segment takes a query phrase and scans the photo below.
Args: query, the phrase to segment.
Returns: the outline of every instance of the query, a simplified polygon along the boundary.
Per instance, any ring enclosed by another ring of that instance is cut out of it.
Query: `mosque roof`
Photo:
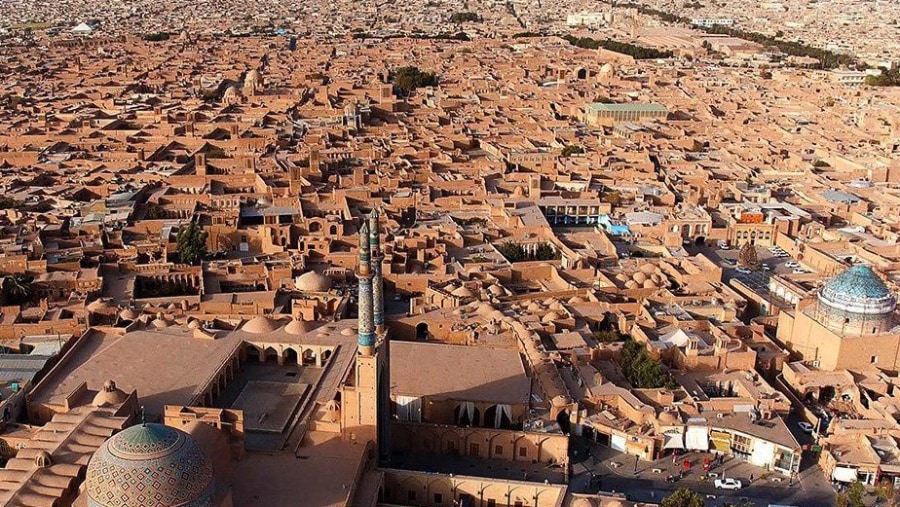
[[[889,289],[879,276],[868,266],[857,265],[849,268],[826,283],[823,291],[835,296],[847,296],[855,298],[878,299],[884,298],[891,295]]]
[[[843,310],[867,313],[877,313],[888,312],[894,309],[895,298],[885,283],[869,266],[861,265],[856,265],[849,268],[826,283],[819,293],[819,300],[831,306]]]
[[[213,480],[213,468],[209,459],[193,438],[183,431],[160,424],[147,423],[133,426],[113,436],[102,445],[91,459],[87,469],[85,487],[89,507],[120,507],[138,505],[145,507],[199,507],[209,505]]]

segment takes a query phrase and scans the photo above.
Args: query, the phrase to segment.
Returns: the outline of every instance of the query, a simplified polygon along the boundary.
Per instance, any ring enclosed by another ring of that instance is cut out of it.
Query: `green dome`
[[[819,293],[819,300],[829,306],[838,310],[855,313],[868,314],[891,313],[896,305],[896,299],[882,279],[869,266],[861,265],[856,265],[849,268],[826,283]]]

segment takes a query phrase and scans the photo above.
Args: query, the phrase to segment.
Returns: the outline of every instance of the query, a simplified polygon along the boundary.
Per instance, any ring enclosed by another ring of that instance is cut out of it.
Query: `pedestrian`
[[[754,479],[754,475],[752,474],[750,474],[749,479],[751,483],[752,483]]]

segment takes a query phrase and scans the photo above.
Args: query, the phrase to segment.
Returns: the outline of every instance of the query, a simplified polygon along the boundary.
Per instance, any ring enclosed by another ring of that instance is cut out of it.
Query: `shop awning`
[[[705,451],[709,449],[709,437],[708,428],[704,426],[688,426],[687,429],[685,439],[685,445],[687,449],[694,450]]]
[[[857,469],[853,468],[838,466],[840,467],[836,467],[832,473],[832,479],[839,482],[851,483],[857,480]]]
[[[682,433],[664,433],[665,441],[663,447],[665,449],[684,449],[684,439]]]
[[[730,451],[730,442],[724,440],[712,439],[711,442],[712,446],[712,450],[719,452],[726,453]]]

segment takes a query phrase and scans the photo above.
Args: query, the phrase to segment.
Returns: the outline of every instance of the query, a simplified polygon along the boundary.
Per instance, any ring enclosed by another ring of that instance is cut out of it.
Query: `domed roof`
[[[118,507],[138,505],[145,507],[208,507],[211,503],[213,479],[213,468],[209,459],[193,438],[182,431],[165,425],[148,423],[130,427],[113,436],[102,445],[92,457],[87,468],[85,484],[89,507]]]
[[[105,382],[103,387],[95,396],[92,401],[92,405],[96,407],[111,406],[119,405],[125,401],[128,395],[122,390],[118,389],[114,381],[109,380]]]
[[[157,316],[152,322],[151,320],[151,325],[155,328],[160,329],[170,327],[172,323],[161,316]]]
[[[451,292],[451,295],[456,297],[465,298],[474,297],[474,293],[471,290],[464,286],[460,286],[462,287],[457,288]]]
[[[327,276],[318,273],[314,271],[309,271],[301,275],[296,280],[295,285],[297,289],[302,292],[326,292],[330,290],[331,286],[331,279]]]
[[[268,317],[262,316],[261,315],[255,317],[247,322],[241,329],[243,331],[254,334],[263,334],[273,332],[280,327],[277,321]]]
[[[115,307],[113,303],[109,300],[105,299],[97,299],[86,306],[86,309],[91,312],[103,312]]]
[[[119,317],[124,320],[134,320],[138,318],[139,314],[130,308],[126,308],[119,313]]]
[[[680,422],[680,420],[676,412],[668,411],[664,411],[659,414],[658,419],[660,423],[665,424],[671,425],[672,424],[676,424]]]
[[[495,309],[491,305],[483,302],[482,302],[477,305],[476,312],[477,314],[483,316],[489,315]]]
[[[846,311],[860,313],[886,313],[894,310],[896,299],[882,279],[869,266],[861,265],[854,265],[826,283],[819,293],[819,300],[829,306]]]
[[[238,96],[238,92],[237,88],[233,85],[229,85],[231,86],[228,86],[223,95],[223,100],[233,99],[237,97]]]
[[[284,327],[284,331],[288,333],[293,335],[297,335],[304,334],[312,330],[316,327],[312,322],[300,320],[293,320]]]
[[[561,318],[559,314],[555,311],[551,311],[546,314],[541,318],[541,322],[544,323],[550,323]]]

